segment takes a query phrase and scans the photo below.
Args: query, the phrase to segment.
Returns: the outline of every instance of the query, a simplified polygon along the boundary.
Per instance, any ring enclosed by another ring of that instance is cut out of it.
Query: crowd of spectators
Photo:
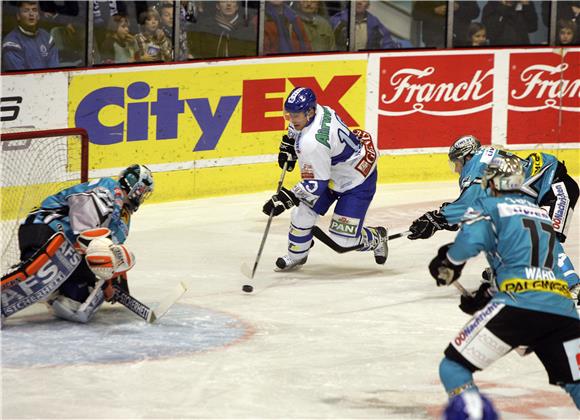
[[[258,22],[260,1],[180,1],[177,11],[175,1],[95,1],[91,3],[80,1],[2,1],[2,71],[85,66],[89,56],[98,64],[115,64],[254,56],[258,55]],[[556,22],[556,45],[580,45],[580,1],[561,1],[505,0],[483,1],[455,0],[451,12],[448,1],[418,1],[396,2],[407,5],[409,30],[402,30],[399,22],[389,18],[389,2],[303,0],[299,1],[265,0],[264,5],[263,54],[278,54],[341,51],[389,50],[403,48],[446,48],[447,23],[453,13],[453,47],[544,45],[548,43],[548,30],[551,22]],[[88,4],[92,5],[93,29],[92,51],[87,53],[86,27]],[[354,38],[351,40],[350,7],[354,7]],[[174,33],[175,22],[179,19],[179,34]],[[555,9],[556,17],[550,15]]]

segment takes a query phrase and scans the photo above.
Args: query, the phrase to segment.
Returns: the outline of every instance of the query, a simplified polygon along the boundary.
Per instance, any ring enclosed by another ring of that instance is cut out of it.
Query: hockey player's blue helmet
[[[449,161],[454,162],[458,161],[462,163],[460,164],[465,164],[465,158],[471,156],[477,152],[481,147],[481,143],[475,136],[471,135],[465,135],[457,139],[451,146],[448,153]]]
[[[301,87],[297,87],[291,91],[286,100],[284,104],[284,111],[292,113],[298,113],[303,112],[305,113],[309,110],[316,107],[316,97],[313,91],[309,88]]]
[[[525,172],[520,158],[512,154],[495,156],[485,169],[481,181],[481,186],[484,190],[489,186],[489,182],[493,179],[494,187],[495,189],[501,191],[518,191],[524,182],[525,178]]]
[[[475,391],[466,391],[452,398],[449,402],[443,414],[443,420],[497,420],[499,417],[491,401],[486,397]]]
[[[137,211],[139,207],[148,197],[153,192],[154,186],[154,182],[150,169],[143,165],[135,164],[123,170],[119,176],[119,183],[122,190],[126,193],[128,208],[131,212]]]

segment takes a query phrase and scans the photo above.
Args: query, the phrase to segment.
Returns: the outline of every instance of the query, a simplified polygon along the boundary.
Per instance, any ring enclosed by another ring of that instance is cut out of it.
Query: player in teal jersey
[[[459,137],[451,146],[448,154],[450,163],[459,175],[460,196],[453,202],[444,204],[437,210],[427,212],[412,223],[409,229],[412,233],[407,237],[412,240],[429,238],[438,230],[456,230],[463,215],[476,199],[487,195],[486,191],[480,188],[481,180],[487,166],[496,156],[512,156],[520,159],[525,173],[525,178],[521,190],[537,204],[548,211],[559,242],[557,246],[556,255],[568,284],[573,290],[573,294],[576,298],[580,289],[580,279],[574,270],[572,262],[566,255],[560,243],[565,241],[566,235],[579,194],[578,184],[569,175],[564,164],[558,161],[555,156],[543,153],[534,153],[524,160],[511,153],[492,146],[483,147],[478,139],[470,135]]]
[[[441,248],[428,267],[438,286],[451,284],[459,278],[466,261],[483,251],[496,276],[491,286],[495,292],[487,304],[477,312],[451,342],[440,365],[440,378],[450,397],[465,391],[477,389],[473,382],[473,372],[484,369],[517,347],[524,346],[537,355],[547,371],[550,383],[564,388],[571,396],[576,405],[580,410],[580,367],[577,362],[580,357],[580,319],[557,261],[556,251],[558,240],[549,215],[535,203],[534,199],[521,192],[525,177],[522,161],[515,156],[500,154],[492,159],[486,167],[481,178],[481,185],[488,194],[476,200],[462,218],[460,230],[454,242]]]

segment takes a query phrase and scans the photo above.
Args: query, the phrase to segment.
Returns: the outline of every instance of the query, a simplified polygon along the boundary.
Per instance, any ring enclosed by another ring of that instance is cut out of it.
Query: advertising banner
[[[514,52],[510,53],[510,61],[507,134],[508,144],[553,143],[568,143],[580,141],[580,51],[574,51],[558,50],[552,52],[534,53],[535,54]]]
[[[67,99],[68,87],[68,73],[61,73],[24,74],[14,75],[3,75],[1,86],[0,118],[2,131],[25,131],[45,129],[66,128],[68,124],[68,103]]]
[[[327,60],[321,61],[304,61],[296,63],[270,61],[263,64],[220,64],[158,68],[139,72],[122,69],[105,72],[89,72],[73,74],[70,81],[69,96],[69,122],[71,126],[82,127],[88,131],[91,143],[91,165],[93,169],[117,167],[129,161],[145,161],[151,164],[165,164],[168,170],[179,163],[204,160],[209,167],[250,163],[245,157],[277,154],[280,140],[286,126],[282,112],[284,99],[295,86],[307,85],[315,91],[320,103],[333,107],[350,127],[360,127],[364,122],[366,91],[366,60]]]
[[[380,149],[396,149],[442,147],[449,147],[450,139],[465,134],[475,134],[483,143],[490,144],[492,120],[494,53],[485,53],[480,55],[466,54],[455,54],[451,55],[439,54],[408,56],[387,56],[380,59],[378,103],[378,143]]]

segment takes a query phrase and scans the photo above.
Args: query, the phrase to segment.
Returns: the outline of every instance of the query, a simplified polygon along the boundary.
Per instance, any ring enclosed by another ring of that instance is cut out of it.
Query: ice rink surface
[[[383,419],[438,418],[447,399],[438,378],[438,364],[449,341],[470,318],[458,309],[459,293],[455,288],[437,288],[426,267],[438,248],[452,239],[455,233],[441,232],[424,241],[393,240],[386,266],[377,266],[371,253],[336,254],[319,242],[311,251],[308,263],[299,271],[284,274],[273,272],[274,260],[286,252],[289,212],[275,218],[253,283],[254,293],[245,295],[240,288],[249,281],[240,273],[241,263],[253,264],[267,219],[259,210],[271,192],[145,206],[133,218],[128,244],[137,256],[137,265],[129,274],[131,294],[153,307],[182,280],[190,290],[157,324],[147,324],[120,305],[105,304],[90,325],[78,325],[56,320],[41,305],[7,320],[2,331],[2,419],[130,419],[134,418],[337,419]],[[474,377],[483,391],[492,398],[505,419],[578,419],[578,414],[565,391],[547,384],[547,376],[536,357],[510,354]],[[405,230],[414,218],[457,196],[456,183],[380,185],[367,217],[367,225],[387,225],[393,234]],[[468,263],[460,280],[467,288],[477,288],[485,260],[481,257]],[[580,227],[577,214],[565,247],[577,269],[580,265]],[[329,216],[325,216],[319,225],[327,230]]]

